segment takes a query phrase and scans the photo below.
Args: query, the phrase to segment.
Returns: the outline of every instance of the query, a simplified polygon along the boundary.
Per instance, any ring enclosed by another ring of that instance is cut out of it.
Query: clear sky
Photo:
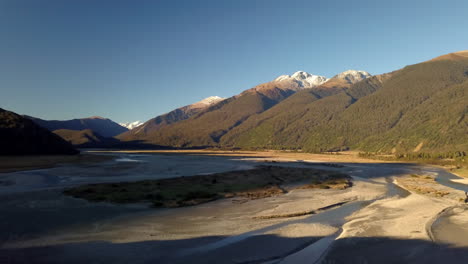
[[[228,97],[283,74],[289,74],[301,70],[329,77],[348,69],[365,70],[373,74],[384,73],[447,53],[468,49],[468,1],[392,0],[315,1],[271,0],[155,0],[151,1],[85,0],[0,0],[0,107],[5,109],[46,119],[69,119],[97,115],[110,118],[118,122],[140,120],[144,121],[173,109],[213,95]]]

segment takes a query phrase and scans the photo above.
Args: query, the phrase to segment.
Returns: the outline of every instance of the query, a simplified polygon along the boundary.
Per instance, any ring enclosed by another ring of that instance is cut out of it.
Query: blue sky
[[[13,111],[46,119],[67,119],[97,115],[107,117],[119,122],[139,120],[145,121],[155,116],[213,95],[228,97],[283,74],[289,74],[301,70],[329,77],[348,69],[365,70],[373,74],[387,72],[450,52],[468,49],[468,1],[363,1],[341,1],[211,0],[124,1],[112,0],[40,0],[0,0],[0,107]]]

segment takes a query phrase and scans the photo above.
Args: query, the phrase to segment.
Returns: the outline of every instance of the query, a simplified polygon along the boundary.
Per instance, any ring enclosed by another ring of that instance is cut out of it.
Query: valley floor
[[[137,151],[133,153],[107,153],[115,159],[95,164],[69,164],[50,169],[0,174],[0,181],[9,183],[0,186],[0,263],[240,263],[462,263],[468,261],[467,225],[468,209],[463,200],[468,186],[457,181],[457,177],[438,167],[405,163],[383,163],[350,155],[318,155],[298,153],[263,152],[211,152],[209,156],[201,155],[200,151],[152,153]],[[234,198],[224,199],[195,206],[170,209],[148,208],[145,204],[119,205],[104,203],[92,203],[62,195],[63,188],[89,183],[129,181],[145,179],[154,179],[248,169],[258,165],[271,165],[279,166],[307,167],[345,173],[353,177],[353,187],[345,189],[295,189],[283,195],[245,201]],[[300,212],[314,212],[300,216]]]

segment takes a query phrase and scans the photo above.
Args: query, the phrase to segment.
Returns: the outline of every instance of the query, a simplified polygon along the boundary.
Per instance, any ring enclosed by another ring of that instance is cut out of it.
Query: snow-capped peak
[[[334,78],[342,79],[346,81],[351,84],[355,83],[367,78],[371,77],[372,75],[367,72],[358,70],[347,70],[333,77]]]
[[[130,130],[137,127],[142,125],[144,123],[140,121],[133,121],[135,122],[120,123],[118,124],[129,129]]]
[[[187,109],[195,109],[206,108],[219,102],[226,99],[218,96],[210,96],[200,101],[187,106],[185,106],[189,108]]]
[[[311,74],[303,71],[298,71],[293,74],[292,75],[291,77],[296,79],[300,79],[301,80],[306,79],[314,75]]]
[[[216,103],[225,99],[226,98],[224,98],[217,96],[211,96],[209,97],[208,97],[196,103],[199,103],[197,104],[211,105]]]
[[[282,75],[276,78],[274,81],[278,82],[283,81],[292,81],[296,83],[302,88],[312,88],[322,84],[328,80],[327,78],[323,76],[315,75],[308,73],[304,71],[298,71],[290,75]]]

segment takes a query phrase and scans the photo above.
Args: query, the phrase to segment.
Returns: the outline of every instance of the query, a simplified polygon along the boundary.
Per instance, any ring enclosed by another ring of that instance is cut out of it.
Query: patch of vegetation
[[[135,182],[92,184],[66,189],[64,194],[94,202],[130,203],[147,202],[151,203],[156,207],[176,207],[194,205],[226,197],[232,197],[237,196],[249,199],[257,199],[282,194],[287,192],[280,186],[284,184],[307,181],[313,181],[306,188],[341,189],[352,187],[351,178],[344,174],[308,168],[297,168],[273,166],[261,166],[251,170],[226,172],[209,175],[204,175],[155,180],[147,180]]]
[[[468,167],[456,166],[452,168],[451,167],[450,171],[460,176],[461,177],[463,177],[468,178]]]
[[[407,189],[416,193],[436,197],[442,197],[446,196],[450,194],[445,188],[437,183],[433,177],[422,175],[415,174],[411,174],[406,177],[399,178],[398,181],[400,183]]]
[[[318,179],[314,179],[308,184],[304,185],[299,188],[304,189],[313,188],[326,189],[338,189],[342,190],[348,188],[352,186],[352,181],[351,183],[350,179],[344,178],[339,174],[331,174],[326,178]]]
[[[428,176],[421,175],[415,174],[410,174],[409,176],[415,180],[422,180],[424,182],[435,182],[435,178]]]

